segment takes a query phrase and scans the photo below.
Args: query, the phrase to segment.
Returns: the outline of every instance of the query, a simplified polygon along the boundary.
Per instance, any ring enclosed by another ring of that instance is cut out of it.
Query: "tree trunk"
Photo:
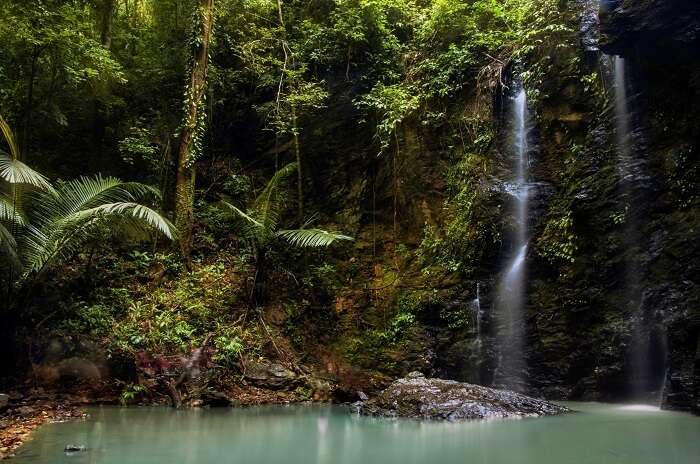
[[[292,125],[295,154],[297,166],[298,211],[298,218],[300,223],[303,223],[304,209],[303,180],[303,174],[302,170],[300,146],[297,119],[296,108],[292,105]]]
[[[260,307],[265,303],[266,297],[267,269],[266,250],[262,249],[258,249],[256,253],[256,257],[255,261],[256,267],[254,276],[253,287],[250,299],[250,306]]]
[[[94,100],[92,106],[92,122],[93,130],[92,135],[93,149],[96,156],[101,158],[104,138],[107,121],[102,112],[103,106],[101,101],[101,97],[109,92],[109,82],[106,80],[101,80],[95,87],[95,91]],[[100,39],[102,47],[107,50],[111,50],[113,18],[116,6],[116,0],[102,0],[98,7],[97,13],[99,18]]]
[[[101,44],[105,49],[110,50],[111,48],[113,19],[116,6],[116,0],[103,0],[101,15]]]
[[[209,49],[213,26],[213,0],[198,0],[200,10],[201,26],[201,39],[198,46],[193,55],[190,78],[185,97],[185,109],[177,152],[177,169],[175,203],[175,222],[179,232],[180,251],[188,267],[190,264],[193,239],[195,177],[195,160],[193,154],[193,149],[201,135],[197,133],[200,119],[204,110],[203,101],[206,92]]]
[[[29,148],[29,135],[31,131],[32,117],[33,103],[34,85],[37,73],[36,68],[37,62],[42,51],[42,48],[34,46],[28,78],[28,85],[27,96],[25,106],[25,117],[22,138],[22,143],[20,147],[20,158],[26,160],[26,156]]]

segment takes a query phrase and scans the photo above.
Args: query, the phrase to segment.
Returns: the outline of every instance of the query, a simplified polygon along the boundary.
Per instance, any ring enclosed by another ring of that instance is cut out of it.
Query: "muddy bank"
[[[15,393],[6,396],[7,403],[0,401],[0,458],[5,459],[13,456],[15,451],[24,443],[31,439],[33,432],[43,424],[85,419],[88,415],[82,408],[86,403],[86,398],[57,396],[39,392],[25,396]]]

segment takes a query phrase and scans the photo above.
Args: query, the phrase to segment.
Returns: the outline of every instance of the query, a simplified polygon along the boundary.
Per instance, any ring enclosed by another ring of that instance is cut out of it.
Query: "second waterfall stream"
[[[499,358],[494,380],[496,384],[517,391],[524,390],[526,365],[525,358],[525,313],[527,266],[526,260],[529,236],[528,225],[530,197],[529,164],[529,115],[526,89],[521,87],[510,100],[511,108],[509,115],[510,131],[510,146],[512,157],[513,180],[508,189],[514,223],[512,235],[510,239],[510,256],[507,261],[497,289],[496,300],[496,313],[498,320],[498,334]]]

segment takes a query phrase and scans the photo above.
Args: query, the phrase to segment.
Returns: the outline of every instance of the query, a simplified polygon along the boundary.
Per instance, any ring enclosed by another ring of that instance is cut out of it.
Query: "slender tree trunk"
[[[397,130],[395,127],[394,132],[396,146],[393,158],[393,165],[392,169],[393,173],[393,228],[394,248],[398,242],[398,196],[399,188],[398,181],[399,183],[398,174],[398,159],[400,155],[400,144]]]
[[[285,41],[286,39],[286,28],[283,16],[283,4],[282,0],[277,0],[278,14],[278,18],[281,26],[283,30],[283,34],[285,35]]]
[[[250,301],[251,306],[255,306],[257,307],[261,306],[265,303],[266,295],[267,269],[266,250],[262,249],[257,250],[255,261],[256,267]]]
[[[94,147],[94,153],[99,156],[102,154],[102,149],[107,121],[102,112],[103,104],[102,106],[101,97],[109,92],[109,81],[103,80],[96,84],[94,98],[92,106],[92,140]],[[113,19],[116,7],[116,0],[102,0],[98,7],[100,38],[101,44],[107,51],[111,50]]]
[[[300,222],[303,221],[304,209],[303,180],[303,170],[301,162],[301,155],[297,119],[296,107],[292,103],[291,107],[292,127],[295,155],[297,166],[297,183],[298,205],[298,218]],[[282,44],[282,49],[284,57],[284,61],[283,68],[279,84],[277,97],[278,113],[284,78],[287,67],[288,60],[287,45],[287,34],[286,25],[284,21],[283,8],[283,0],[277,0],[278,18],[280,26],[282,30],[283,39]],[[294,66],[293,60],[291,65]]]
[[[113,20],[116,7],[116,0],[103,0],[101,15],[101,43],[104,48],[111,51]]]
[[[27,97],[25,105],[25,115],[24,126],[22,136],[22,143],[20,147],[20,156],[25,159],[29,148],[29,135],[31,131],[33,104],[34,85],[36,77],[36,64],[41,53],[41,49],[35,46],[32,53],[32,58],[30,68],[30,72],[28,76],[28,86]]]
[[[295,154],[297,166],[298,213],[298,217],[300,224],[303,220],[304,212],[303,178],[302,166],[301,159],[301,155],[297,119],[296,108],[292,105],[291,112],[292,110],[292,129],[293,133]]]
[[[200,10],[201,26],[199,46],[194,52],[189,83],[186,91],[185,112],[183,119],[177,151],[177,167],[175,205],[175,222],[180,234],[179,243],[182,256],[189,267],[193,240],[195,178],[195,160],[193,156],[193,149],[201,134],[197,134],[201,113],[204,109],[202,104],[206,93],[209,56],[209,48],[213,27],[213,0],[198,0]]]

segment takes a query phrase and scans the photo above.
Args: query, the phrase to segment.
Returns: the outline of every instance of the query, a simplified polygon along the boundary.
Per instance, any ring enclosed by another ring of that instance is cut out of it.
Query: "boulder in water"
[[[65,446],[64,451],[64,452],[69,453],[74,453],[87,451],[87,447],[84,445],[69,444]]]
[[[379,395],[369,400],[354,403],[359,414],[389,417],[401,417],[434,420],[456,420],[535,417],[568,413],[569,409],[559,405],[506,390],[501,390],[448,380],[428,379],[416,371],[406,377],[395,381]]]

